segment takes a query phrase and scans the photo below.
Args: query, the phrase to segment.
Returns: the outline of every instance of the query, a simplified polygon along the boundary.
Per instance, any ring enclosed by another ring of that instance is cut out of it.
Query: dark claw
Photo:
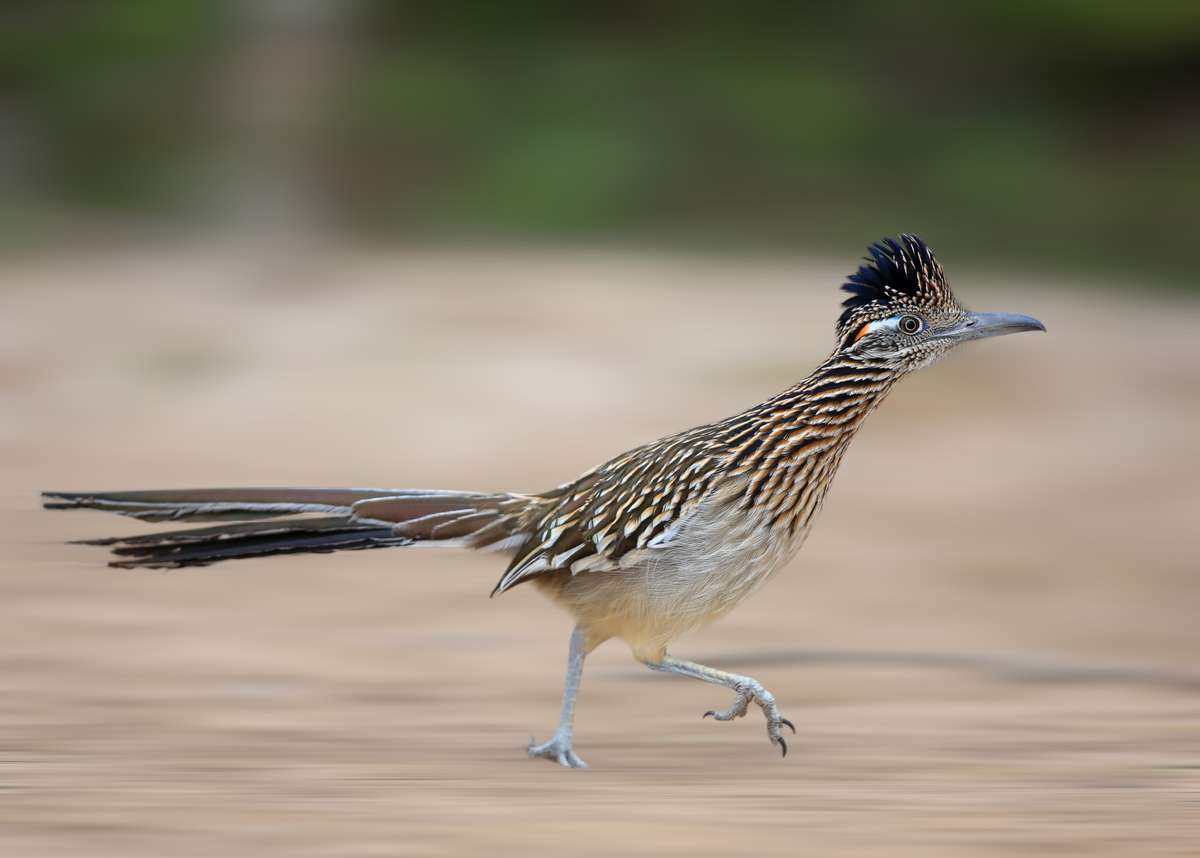
[[[794,735],[796,734],[796,729],[793,723],[788,719],[784,718],[780,718],[780,724],[785,725],[791,729]]]
[[[715,715],[715,711],[713,710],[709,710],[702,715],[702,718],[706,718]]]
[[[788,747],[786,742],[781,736],[778,740],[779,745],[781,746],[782,755],[785,759],[788,752]]]

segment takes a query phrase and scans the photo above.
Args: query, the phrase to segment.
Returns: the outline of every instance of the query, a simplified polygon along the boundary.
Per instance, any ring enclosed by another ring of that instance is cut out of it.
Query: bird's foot
[[[736,696],[734,702],[729,708],[721,710],[711,710],[705,713],[703,717],[711,717],[719,721],[730,721],[745,715],[751,702],[756,703],[762,710],[767,722],[767,729],[769,740],[781,749],[782,755],[786,757],[788,748],[786,742],[781,735],[783,726],[787,726],[795,734],[796,730],[791,721],[781,716],[772,694],[756,680],[748,679],[733,687]]]
[[[587,763],[572,750],[570,737],[556,734],[546,743],[536,744],[531,740],[527,750],[530,757],[541,757],[558,763],[563,767],[580,769],[587,768]]]

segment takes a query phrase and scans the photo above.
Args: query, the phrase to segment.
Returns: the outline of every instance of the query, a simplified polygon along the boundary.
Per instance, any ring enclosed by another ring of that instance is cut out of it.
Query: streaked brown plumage
[[[954,298],[941,267],[921,240],[907,236],[874,244],[868,259],[843,287],[850,293],[837,327],[838,348],[814,372],[793,387],[726,420],[681,432],[633,449],[549,492],[525,494],[372,489],[221,489],[103,493],[47,492],[47,508],[92,507],[150,520],[224,521],[214,526],[90,541],[112,547],[118,567],[184,567],[248,557],[402,546],[419,542],[513,553],[493,595],[530,580],[576,617],[560,728],[550,741],[529,750],[574,768],[584,764],[571,747],[574,700],[585,654],[608,638],[623,638],[646,666],[726,686],[736,693],[731,708],[709,713],[721,721],[740,717],[755,702],[766,715],[769,738],[786,754],[782,719],[770,693],[756,680],[673,658],[666,649],[672,639],[727,612],[791,558],[804,541],[851,438],[899,379],[968,339],[1043,327],[1030,317],[968,313]]]

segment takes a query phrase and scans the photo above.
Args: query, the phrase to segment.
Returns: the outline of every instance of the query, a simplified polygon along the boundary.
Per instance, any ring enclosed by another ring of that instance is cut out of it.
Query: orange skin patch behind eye
[[[871,326],[872,322],[868,322],[861,327],[854,337],[853,342],[856,342],[860,339],[867,334],[868,330]]]

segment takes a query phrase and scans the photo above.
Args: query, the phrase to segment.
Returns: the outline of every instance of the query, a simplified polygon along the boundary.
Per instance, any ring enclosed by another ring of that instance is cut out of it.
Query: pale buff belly
[[[587,631],[590,647],[615,636],[628,642],[638,659],[658,660],[672,639],[723,616],[790,560],[802,544],[805,534],[773,534],[763,523],[740,513],[699,517],[667,547],[640,552],[628,568],[617,571],[558,572],[537,579],[541,589],[565,607]]]

